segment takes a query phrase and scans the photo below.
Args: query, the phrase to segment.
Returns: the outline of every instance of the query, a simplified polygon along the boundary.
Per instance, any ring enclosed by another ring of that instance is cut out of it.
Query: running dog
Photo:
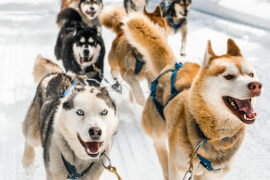
[[[57,60],[62,60],[64,67],[66,71],[71,71],[78,74],[83,75],[90,79],[88,84],[94,84],[98,85],[102,81],[103,75],[104,58],[105,54],[105,48],[103,40],[101,36],[96,28],[90,28],[86,27],[82,24],[76,24],[66,23],[62,28],[58,36],[55,48],[55,53]]]
[[[167,20],[168,28],[168,34],[174,34],[178,32],[180,32],[180,33],[182,37],[182,42],[180,52],[181,57],[186,55],[186,49],[187,29],[187,24],[188,22],[187,17],[191,4],[191,0],[163,0],[160,5],[161,8],[163,13],[163,17]]]
[[[126,11],[126,13],[135,12],[142,12],[144,8],[144,7],[148,5],[149,0],[124,0],[124,7]]]
[[[61,27],[64,25],[66,20],[74,19],[73,18],[73,16],[80,16],[82,21],[86,24],[91,27],[98,27],[100,33],[101,31],[101,26],[99,20],[99,16],[103,8],[103,5],[102,0],[80,0],[79,2],[76,0],[71,0],[69,1],[63,1],[62,5],[63,4],[69,4],[68,8],[65,8],[61,10],[57,17],[57,24]]]
[[[120,73],[122,77],[131,87],[130,94],[130,99],[134,102],[134,96],[137,104],[143,105],[145,101],[145,96],[144,98],[143,92],[140,86],[139,81],[145,79],[150,83],[153,78],[153,74],[146,70],[144,63],[144,58],[138,50],[132,46],[131,46],[129,41],[126,37],[122,27],[122,21],[126,14],[124,9],[120,7],[114,7],[104,11],[101,15],[101,23],[106,27],[112,29],[117,35],[112,44],[109,54],[108,58],[111,69],[112,76],[116,80],[116,84],[118,84],[118,77]],[[153,13],[148,13],[144,8],[144,15],[157,25],[165,34],[166,28],[166,22],[161,15],[161,11],[158,6]],[[134,15],[130,16],[136,16],[136,12]]]
[[[72,73],[64,74],[60,68],[50,61],[38,56],[34,69],[34,76],[36,81],[40,81],[36,91],[36,94],[29,108],[23,123],[23,133],[25,137],[25,147],[22,162],[25,168],[29,166],[33,163],[35,155],[34,148],[42,144],[44,161],[47,177],[48,180],[54,179],[93,179],[95,180],[99,178],[104,168],[100,161],[101,157],[104,161],[104,156],[100,157],[104,152],[109,153],[112,145],[112,138],[115,133],[118,126],[118,121],[116,113],[116,107],[114,102],[111,98],[106,88],[100,88],[88,86],[82,77]]]
[[[251,64],[244,59],[239,48],[232,39],[228,39],[227,46],[227,54],[219,56],[215,54],[209,40],[202,65],[189,62],[183,64],[175,64],[176,60],[164,37],[151,21],[143,16],[138,15],[128,19],[124,26],[126,36],[130,39],[131,45],[138,49],[146,58],[146,65],[158,78],[151,83],[151,95],[147,100],[144,107],[142,119],[142,126],[144,130],[153,140],[158,157],[163,170],[164,179],[177,180],[182,180],[184,176],[187,179],[194,175],[194,179],[212,180],[221,179],[230,169],[231,163],[242,143],[245,136],[246,126],[255,122],[256,114],[253,109],[256,97],[260,96],[262,85],[258,80],[254,69]],[[167,151],[166,144],[168,140],[169,151]]]

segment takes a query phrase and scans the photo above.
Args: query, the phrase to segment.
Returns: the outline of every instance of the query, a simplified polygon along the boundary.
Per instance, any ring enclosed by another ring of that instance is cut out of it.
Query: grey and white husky
[[[118,121],[116,113],[116,107],[108,92],[105,88],[87,86],[86,83],[82,77],[72,73],[64,74],[58,66],[50,61],[38,56],[34,69],[34,75],[36,82],[40,81],[36,91],[36,94],[29,108],[23,123],[23,133],[25,137],[25,147],[22,162],[24,167],[28,167],[33,163],[35,154],[34,148],[42,144],[47,179],[72,179],[76,178],[83,179],[99,179],[104,168],[99,160],[102,153],[109,153],[112,145],[112,138],[115,133],[118,126]]]

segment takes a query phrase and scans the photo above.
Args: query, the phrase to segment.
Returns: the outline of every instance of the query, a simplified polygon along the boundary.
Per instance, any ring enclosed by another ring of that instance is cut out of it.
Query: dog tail
[[[116,33],[122,32],[123,31],[121,27],[123,25],[122,22],[121,22],[126,15],[124,8],[118,6],[114,6],[112,7],[111,7],[104,9],[100,16],[100,18],[101,24],[110,29]]]
[[[124,27],[123,25],[124,32],[129,43],[133,46],[138,49],[139,52],[143,54],[146,58],[146,64],[150,69],[153,73],[158,74],[167,66],[175,63],[176,59],[168,45],[166,37],[162,33],[146,16],[137,13],[133,13],[128,17],[124,20]]]
[[[34,79],[36,83],[38,83],[46,76],[51,73],[62,73],[63,71],[58,65],[47,59],[46,59],[40,55],[38,55],[36,59],[33,71]]]
[[[71,8],[66,8],[60,12],[57,16],[57,21],[56,21],[60,28],[61,27],[62,27],[65,23],[73,21],[82,21],[82,19],[80,15],[75,9]]]

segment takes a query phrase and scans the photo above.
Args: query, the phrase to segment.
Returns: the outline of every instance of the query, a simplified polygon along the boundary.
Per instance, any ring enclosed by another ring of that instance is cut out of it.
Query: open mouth
[[[78,139],[83,147],[84,147],[87,154],[92,157],[97,157],[99,154],[100,147],[103,145],[103,142],[92,141],[90,142],[84,142],[80,137],[78,133],[77,135]]]
[[[242,100],[234,98],[227,96],[223,96],[222,98],[225,103],[230,110],[240,119],[243,123],[250,124],[254,123],[256,119],[256,113],[255,113],[251,104],[251,99]]]
[[[93,56],[89,57],[84,57],[80,56],[80,61],[79,59],[81,65],[82,64],[85,62],[88,62],[92,60]]]
[[[86,14],[90,16],[94,16],[96,13],[96,11],[92,11],[86,10]]]

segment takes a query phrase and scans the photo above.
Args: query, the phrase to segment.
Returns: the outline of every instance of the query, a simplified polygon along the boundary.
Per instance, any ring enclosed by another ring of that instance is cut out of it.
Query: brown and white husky
[[[178,93],[173,99],[168,101],[171,95],[171,73],[169,72],[163,75],[159,80],[156,93],[156,97],[159,102],[164,105],[168,102],[164,109],[165,120],[162,119],[154,104],[150,96],[145,104],[142,119],[142,125],[144,130],[153,140],[158,157],[163,170],[164,179],[177,180],[182,180],[190,165],[192,153],[199,142],[206,138],[206,142],[200,146],[193,161],[193,169],[194,179],[211,180],[222,179],[225,174],[229,171],[233,157],[239,149],[245,137],[246,126],[255,122],[256,114],[253,109],[256,97],[260,96],[262,85],[258,80],[254,69],[250,63],[245,60],[239,48],[232,39],[228,39],[227,48],[227,53],[224,55],[216,55],[212,49],[210,41],[208,41],[207,47],[202,65],[189,62],[184,63],[182,68],[177,71],[174,85]],[[131,41],[132,46],[136,47],[146,58],[146,64],[153,74],[157,75],[169,69],[174,69],[174,64],[176,60],[164,37],[150,20],[142,16],[130,17],[125,23],[124,27],[126,35]],[[213,171],[204,167],[201,160],[198,155],[209,162]],[[168,141],[169,147],[169,152],[166,147],[166,141]]]

